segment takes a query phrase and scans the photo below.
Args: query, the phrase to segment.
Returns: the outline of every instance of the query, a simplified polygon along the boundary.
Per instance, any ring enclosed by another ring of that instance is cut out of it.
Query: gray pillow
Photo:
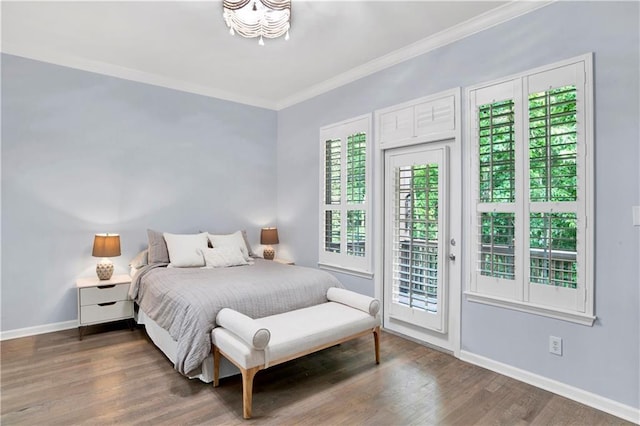
[[[148,265],[148,254],[149,250],[145,249],[137,254],[131,261],[129,265],[134,268],[139,269],[144,266]]]
[[[148,251],[148,260],[149,264],[162,263],[169,263],[169,256],[167,246],[162,232],[155,231],[150,229],[147,230],[148,236],[148,240],[149,244]]]
[[[246,246],[248,251],[248,255],[251,257],[257,257],[255,253],[253,252],[251,244],[249,243],[247,235],[246,230],[242,230],[242,235]]]

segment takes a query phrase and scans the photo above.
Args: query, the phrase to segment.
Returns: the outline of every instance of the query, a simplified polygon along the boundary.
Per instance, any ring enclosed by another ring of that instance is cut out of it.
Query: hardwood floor
[[[260,372],[255,379],[253,405],[254,419],[242,420],[242,393],[240,376],[222,379],[219,389],[195,380],[188,380],[173,370],[172,365],[148,339],[141,327],[131,332],[121,323],[102,333],[95,327],[79,342],[75,329],[1,342],[0,424],[5,425],[138,424],[169,425],[213,424],[414,425],[621,425],[630,423],[559,396],[458,360],[450,356],[387,333],[381,336],[381,365],[375,366],[373,340],[368,336]]]

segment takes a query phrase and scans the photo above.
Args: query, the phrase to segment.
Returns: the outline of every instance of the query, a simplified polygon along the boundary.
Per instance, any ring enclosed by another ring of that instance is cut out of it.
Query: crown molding
[[[558,0],[515,0],[506,4],[419,41],[397,50],[289,96],[278,101],[273,101],[261,98],[243,96],[215,88],[199,85],[186,81],[103,62],[86,59],[53,51],[29,44],[2,42],[1,52],[30,59],[142,83],[224,100],[274,110],[281,110],[397,64],[472,35],[551,4]]]
[[[282,100],[277,103],[277,109],[281,110],[362,78],[369,75],[467,37],[541,8],[553,3],[558,0],[515,0],[511,2],[482,14],[421,40],[387,54],[297,93]]]
[[[274,102],[259,98],[248,97],[209,87],[203,86],[153,73],[149,73],[104,62],[90,60],[40,48],[35,45],[10,43],[2,41],[1,53],[9,54],[48,63],[137,82],[205,96],[268,109],[275,110],[277,106]]]

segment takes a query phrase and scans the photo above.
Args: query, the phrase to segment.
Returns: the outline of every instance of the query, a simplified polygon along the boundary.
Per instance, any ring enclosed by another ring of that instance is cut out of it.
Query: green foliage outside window
[[[339,210],[327,210],[325,213],[325,251],[329,252],[340,253],[341,235],[341,217]]]
[[[346,200],[346,205],[359,204],[364,204],[366,195],[366,147],[367,137],[364,131],[350,135],[346,139],[346,158],[345,162],[346,174],[345,183],[347,187],[343,198],[342,193],[342,148],[341,139],[331,139],[325,141],[325,204],[338,205]],[[348,210],[346,217],[346,254],[361,257],[365,256],[366,224],[365,210]],[[340,210],[326,210],[325,215],[325,252],[341,253],[341,233],[343,217]]]
[[[403,231],[415,239],[426,241],[436,241],[438,237],[438,189],[439,173],[437,164],[428,164],[398,168],[396,178],[400,183],[399,194],[402,211],[400,220],[404,223]]]
[[[577,198],[577,123],[576,86],[566,86],[528,95],[529,134],[527,140],[528,145],[529,185],[526,202],[575,202]],[[516,171],[515,111],[513,100],[506,100],[480,106],[478,111],[479,139],[479,201],[483,203],[514,203],[516,195],[515,183]],[[576,284],[577,217],[575,213],[529,213],[530,275],[532,282],[575,288]],[[515,215],[511,213],[482,213],[480,224],[480,242],[482,252],[480,270],[485,275],[507,278],[512,275],[514,250]]]
[[[347,166],[347,190],[347,203],[364,203],[366,194],[365,190],[366,186],[366,134],[362,132],[348,136],[347,141],[347,158],[346,162]]]
[[[437,242],[438,234],[438,164],[431,164],[422,166],[414,166],[413,171],[413,186],[414,190],[411,199],[411,221],[413,226],[411,230],[413,238]]]
[[[349,210],[347,213],[347,254],[357,256],[364,256],[365,252],[366,220],[366,212],[363,210]]]
[[[325,204],[339,204],[341,199],[341,139],[325,140]]]
[[[515,202],[515,134],[514,103],[511,99],[481,106],[479,110],[479,149],[480,171],[480,202]]]
[[[542,92],[529,95],[529,155],[530,201],[576,201],[577,185],[577,133],[576,110],[576,86],[567,86]]]

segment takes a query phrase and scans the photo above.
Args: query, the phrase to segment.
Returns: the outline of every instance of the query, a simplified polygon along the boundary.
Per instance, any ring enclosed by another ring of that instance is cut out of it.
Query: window
[[[471,157],[472,225],[472,246],[473,270],[467,296],[470,300],[503,306],[591,325],[593,321],[593,230],[589,219],[592,215],[593,181],[591,160],[593,119],[591,54],[492,83],[469,89],[469,117],[473,117],[470,133],[474,153]]]
[[[370,196],[369,161],[371,132],[370,125],[370,114],[325,127],[320,129],[321,158],[321,179],[320,246],[319,265],[326,268],[371,277],[370,215],[369,200]]]
[[[439,190],[441,186],[439,168],[439,164],[434,162],[409,166],[400,166],[395,169],[395,195],[394,206],[395,212],[393,255],[393,274],[396,278],[393,282],[394,302],[436,314],[439,308],[438,297],[438,281],[442,280],[438,270],[442,268],[439,258],[439,232],[441,224],[439,217]]]

